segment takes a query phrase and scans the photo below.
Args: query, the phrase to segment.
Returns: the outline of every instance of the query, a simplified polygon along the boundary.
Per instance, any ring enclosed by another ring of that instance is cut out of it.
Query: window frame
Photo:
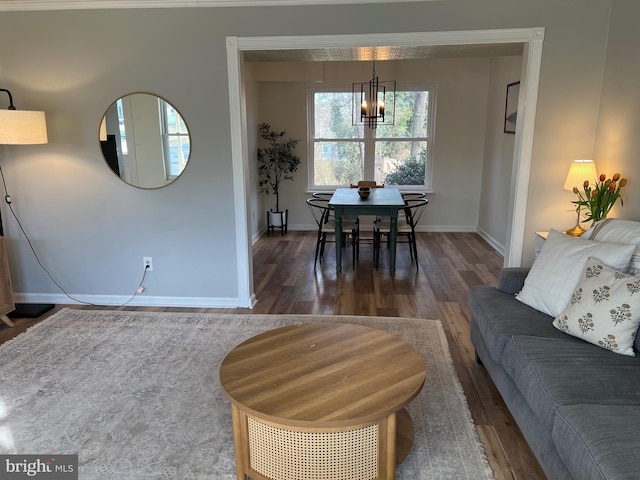
[[[376,131],[364,126],[364,137],[339,139],[333,138],[314,138],[315,124],[315,93],[333,93],[337,92],[352,93],[351,87],[327,87],[315,86],[307,89],[307,137],[308,191],[333,191],[337,188],[341,188],[349,185],[314,185],[315,167],[315,143],[324,141],[341,142],[363,142],[365,150],[363,171],[365,180],[375,178],[375,150],[377,142],[390,141],[427,141],[427,160],[425,168],[425,183],[421,185],[400,185],[396,186],[402,191],[423,191],[427,193],[433,193],[433,181],[435,117],[436,91],[436,86],[414,85],[406,85],[401,88],[397,88],[395,92],[429,91],[429,99],[427,109],[428,120],[426,137],[382,137],[378,138],[374,135]],[[367,161],[368,153],[371,158]]]
[[[189,151],[191,148],[191,143],[190,134],[185,122],[186,133],[180,133],[180,128],[174,133],[169,133],[168,114],[167,109],[171,107],[179,118],[178,125],[180,120],[184,123],[182,116],[170,103],[161,98],[158,98],[158,103],[160,118],[160,133],[162,140],[164,162],[165,178],[168,181],[172,181],[179,177],[189,160],[189,155],[185,157],[182,148],[183,143],[182,139],[186,137],[189,144]],[[179,154],[183,167],[177,175],[171,173],[170,138],[179,138]]]

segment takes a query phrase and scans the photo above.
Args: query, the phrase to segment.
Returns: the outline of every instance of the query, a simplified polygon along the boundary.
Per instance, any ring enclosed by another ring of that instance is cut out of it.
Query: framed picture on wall
[[[519,94],[520,82],[518,81],[507,85],[505,108],[504,133],[510,133],[514,134],[516,130],[516,125],[518,101]]]

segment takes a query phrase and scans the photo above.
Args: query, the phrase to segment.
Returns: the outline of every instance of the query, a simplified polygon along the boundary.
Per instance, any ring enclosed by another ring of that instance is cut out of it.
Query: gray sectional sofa
[[[640,479],[640,357],[621,355],[569,335],[553,326],[554,318],[519,301],[514,295],[522,290],[529,268],[508,268],[501,271],[498,287],[478,286],[471,288],[469,303],[472,314],[470,333],[478,358],[487,370],[549,479]],[[640,337],[636,337],[634,348],[637,353],[640,349]]]

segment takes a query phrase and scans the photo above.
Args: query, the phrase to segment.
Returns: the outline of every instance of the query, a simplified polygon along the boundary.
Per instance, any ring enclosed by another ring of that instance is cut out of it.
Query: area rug
[[[339,322],[360,324],[384,330],[407,341],[423,355],[427,370],[427,378],[422,393],[407,407],[415,425],[415,442],[412,450],[397,471],[397,480],[436,479],[489,479],[493,476],[478,438],[460,383],[456,376],[441,323],[436,320],[348,316],[260,315],[102,311],[64,309],[0,347],[0,454],[79,454],[79,479],[121,479],[125,480],[160,479],[235,479],[235,469],[230,405],[219,384],[218,370],[224,357],[234,346],[261,332],[286,325],[313,322]]]

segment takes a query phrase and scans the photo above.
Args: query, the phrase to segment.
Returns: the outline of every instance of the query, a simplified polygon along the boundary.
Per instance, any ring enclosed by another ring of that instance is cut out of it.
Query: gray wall
[[[479,203],[480,214],[478,224],[478,230],[486,240],[490,243],[500,252],[504,255],[507,228],[508,224],[509,187],[511,180],[513,161],[515,135],[504,133],[505,99],[507,85],[520,80],[522,61],[522,57],[504,57],[492,59],[491,63],[486,122],[486,133],[481,184],[481,197]]]
[[[136,287],[142,272],[142,256],[154,257],[154,271],[147,280],[147,289],[138,304],[232,305],[237,296],[236,250],[225,37],[460,30],[541,26],[546,28],[540,81],[525,240],[525,263],[533,261],[534,231],[572,226],[573,215],[562,183],[572,159],[593,155],[610,17],[611,0],[581,0],[522,2],[507,0],[452,0],[445,2],[394,4],[244,8],[187,8],[183,9],[26,12],[3,12],[0,19],[0,85],[13,91],[18,108],[47,111],[50,143],[44,146],[0,147],[0,156],[17,212],[46,265],[69,292],[94,300],[125,299]],[[149,91],[169,100],[183,115],[192,130],[192,159],[183,176],[168,187],[151,191],[135,189],[115,179],[102,160],[97,140],[98,125],[105,109],[115,98],[134,91]],[[21,298],[64,300],[33,259],[16,226],[3,207],[14,288]],[[620,2],[624,7],[619,23],[624,23],[627,12],[638,13],[631,2]],[[630,164],[628,174],[633,179],[640,167]]]
[[[615,0],[611,24],[611,31],[607,47],[607,57],[600,108],[596,146],[594,160],[599,171],[611,175],[617,171],[630,180],[623,192],[624,206],[617,205],[612,212],[612,216],[640,220],[640,134],[640,91],[638,87],[640,80],[640,63],[638,53],[640,46],[640,29],[638,29],[638,18],[640,18],[640,3],[632,0]]]

